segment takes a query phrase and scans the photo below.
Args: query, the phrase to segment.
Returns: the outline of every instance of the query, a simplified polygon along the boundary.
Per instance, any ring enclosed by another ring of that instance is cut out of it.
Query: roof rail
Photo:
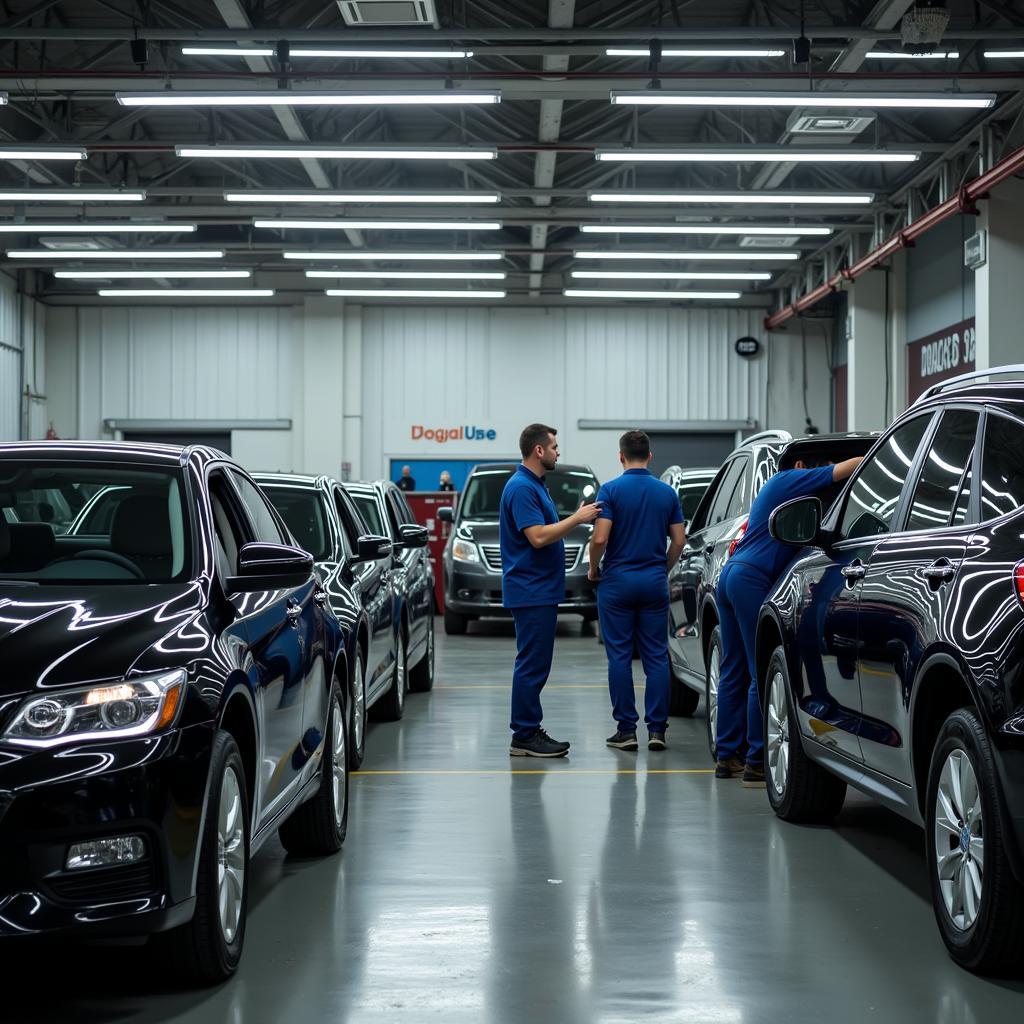
[[[1024,376],[1024,364],[1013,364],[1005,366],[973,371],[936,383],[925,390],[914,403],[915,405],[948,389],[965,386],[971,382],[979,379],[1004,374],[1016,374]]]
[[[792,434],[786,430],[778,429],[769,429],[752,435],[741,440],[741,446],[745,445],[752,442],[757,442],[767,440],[774,440],[787,442],[793,440]]]

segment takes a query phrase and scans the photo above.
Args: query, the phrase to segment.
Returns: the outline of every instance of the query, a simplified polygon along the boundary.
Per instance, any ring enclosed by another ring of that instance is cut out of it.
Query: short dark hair
[[[557,435],[557,429],[540,423],[533,423],[524,428],[520,436],[519,443],[521,454],[524,459],[530,456],[534,448],[538,445],[546,447],[550,436]]]
[[[638,430],[629,430],[621,436],[619,442],[619,450],[626,461],[634,462],[645,461],[651,453],[649,436],[644,431]]]

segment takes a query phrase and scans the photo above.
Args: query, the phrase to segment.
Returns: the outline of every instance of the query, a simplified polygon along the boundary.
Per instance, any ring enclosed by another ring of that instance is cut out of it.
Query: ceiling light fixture
[[[505,254],[501,252],[475,251],[453,252],[404,252],[369,250],[351,250],[338,252],[284,251],[283,258],[291,260],[341,261],[456,261],[460,260],[475,261],[492,261],[501,260]]]
[[[740,92],[726,93],[673,92],[653,90],[630,92],[611,92],[612,105],[715,107],[843,108],[874,109],[988,109],[996,102],[994,94],[910,93],[902,95],[839,92],[747,93]]]
[[[825,226],[793,225],[737,225],[703,224],[699,225],[685,224],[657,225],[581,224],[579,229],[582,233],[605,234],[657,234],[702,236],[707,235],[735,235],[739,236],[756,235],[797,237],[804,236],[827,236],[832,234],[834,228]]]
[[[305,277],[312,279],[354,279],[359,280],[368,279],[391,280],[505,280],[507,276],[504,271],[377,271],[305,270]]]
[[[183,158],[240,159],[290,159],[383,160],[492,160],[497,158],[497,149],[476,147],[368,148],[337,146],[287,146],[283,145],[253,146],[216,145],[208,146],[177,145],[175,149],[177,156]]]
[[[0,191],[0,201],[49,201],[60,202],[143,201],[147,198],[145,190],[91,189],[74,189],[9,189]]]
[[[319,219],[257,218],[253,220],[254,228],[286,230],[386,230],[493,231],[502,229],[502,223],[498,221],[471,221],[365,220],[345,218]]]
[[[276,50],[272,47],[230,47],[205,46],[184,46],[180,49],[182,54],[188,56],[218,56],[241,57],[273,57]]]
[[[781,49],[730,47],[702,47],[698,48],[662,48],[660,57],[725,58],[775,58],[785,56],[785,51]],[[606,56],[615,57],[639,57],[648,58],[652,55],[649,47],[617,47],[605,49]]]
[[[642,251],[594,250],[574,250],[574,257],[578,259],[672,260],[683,261],[792,261],[800,259],[800,253],[793,251],[731,251],[705,250],[672,252],[659,250]]]
[[[118,104],[127,107],[197,107],[220,106],[236,107],[285,106],[439,106],[495,104],[500,102],[500,92],[460,92],[455,90],[425,93],[298,92],[289,90],[265,91],[212,92],[158,91],[138,93],[116,93]]]
[[[595,151],[595,159],[605,162],[722,163],[831,163],[854,164],[885,163],[910,163],[919,160],[921,153],[916,151],[880,150],[854,150],[838,147],[830,149],[809,149],[790,147],[768,147],[770,148],[729,149],[707,148],[688,150],[645,151],[628,149],[599,149]]]
[[[629,190],[591,192],[587,195],[591,202],[626,203],[744,204],[767,205],[815,205],[820,206],[843,205],[869,205],[874,199],[874,193],[798,192],[764,191],[705,192],[637,192]]]
[[[463,298],[480,299],[504,299],[507,293],[503,290],[486,290],[478,289],[444,290],[394,289],[327,289],[325,294],[332,297],[359,298],[438,298],[459,299]]]
[[[169,234],[174,233],[193,233],[198,229],[195,223],[171,223],[165,222],[153,223],[125,221],[121,222],[81,222],[32,223],[0,222],[0,233],[7,234],[87,234],[100,235],[104,234],[157,233]]]
[[[88,156],[86,149],[81,147],[52,147],[0,146],[0,160],[41,160],[84,161]]]
[[[571,277],[577,279],[628,280],[666,280],[731,281],[742,281],[751,280],[762,281],[771,280],[771,273],[750,271],[742,272],[635,271],[601,271],[576,270],[571,272]]]
[[[723,300],[735,300],[740,298],[742,293],[738,291],[684,291],[660,290],[656,291],[638,290],[563,288],[563,295],[570,298],[619,299],[691,300],[696,299]]]
[[[988,59],[1019,59],[1024,58],[1024,49],[1004,49],[1000,50],[987,50],[983,52],[984,57]]]
[[[249,270],[218,270],[185,268],[174,268],[118,270],[109,269],[92,271],[78,270],[58,270],[53,272],[54,278],[74,280],[155,279],[165,278],[210,279],[250,279],[253,273]]]
[[[473,57],[475,53],[471,50],[451,49],[421,49],[417,50],[385,49],[319,48],[294,48],[290,50],[291,57],[318,58],[418,59],[461,59]]]
[[[960,55],[959,51],[953,50],[922,53],[914,53],[898,51],[873,50],[864,55],[869,59],[885,59],[902,60],[906,59],[917,60],[940,59],[959,59]]]
[[[95,259],[217,259],[225,257],[225,249],[193,250],[156,250],[144,249],[96,249],[66,250],[37,249],[27,250],[6,250],[7,258],[46,261],[52,260]]]
[[[240,289],[186,289],[126,289],[114,288],[97,290],[100,297],[117,298],[262,298],[275,296],[275,289],[258,289],[254,288]]]
[[[365,204],[450,204],[454,205],[473,204],[493,204],[501,201],[500,193],[484,192],[423,193],[357,192],[323,191],[311,190],[291,192],[253,191],[224,191],[224,201],[246,203],[276,203],[280,204],[299,203]]]

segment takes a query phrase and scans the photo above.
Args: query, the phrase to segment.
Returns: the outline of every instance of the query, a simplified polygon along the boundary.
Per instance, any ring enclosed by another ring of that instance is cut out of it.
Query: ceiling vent
[[[99,250],[111,247],[96,240],[72,235],[66,236],[54,235],[44,236],[39,237],[39,243],[42,247],[54,250]]]
[[[788,236],[784,235],[770,236],[766,235],[764,236],[743,236],[739,242],[740,248],[757,248],[772,249],[791,246],[796,244],[798,240],[798,236]]]
[[[844,111],[806,113],[797,111],[792,114],[787,123],[787,131],[794,134],[839,135],[855,135],[864,131],[875,120],[872,114],[854,114]]]
[[[435,0],[337,0],[345,23],[350,26],[422,26],[439,27],[435,7]]]

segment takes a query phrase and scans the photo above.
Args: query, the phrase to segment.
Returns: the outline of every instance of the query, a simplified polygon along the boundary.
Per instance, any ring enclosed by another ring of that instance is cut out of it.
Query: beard
[[[545,471],[551,471],[556,467],[557,461],[557,456],[552,455],[541,458],[540,462]]]

